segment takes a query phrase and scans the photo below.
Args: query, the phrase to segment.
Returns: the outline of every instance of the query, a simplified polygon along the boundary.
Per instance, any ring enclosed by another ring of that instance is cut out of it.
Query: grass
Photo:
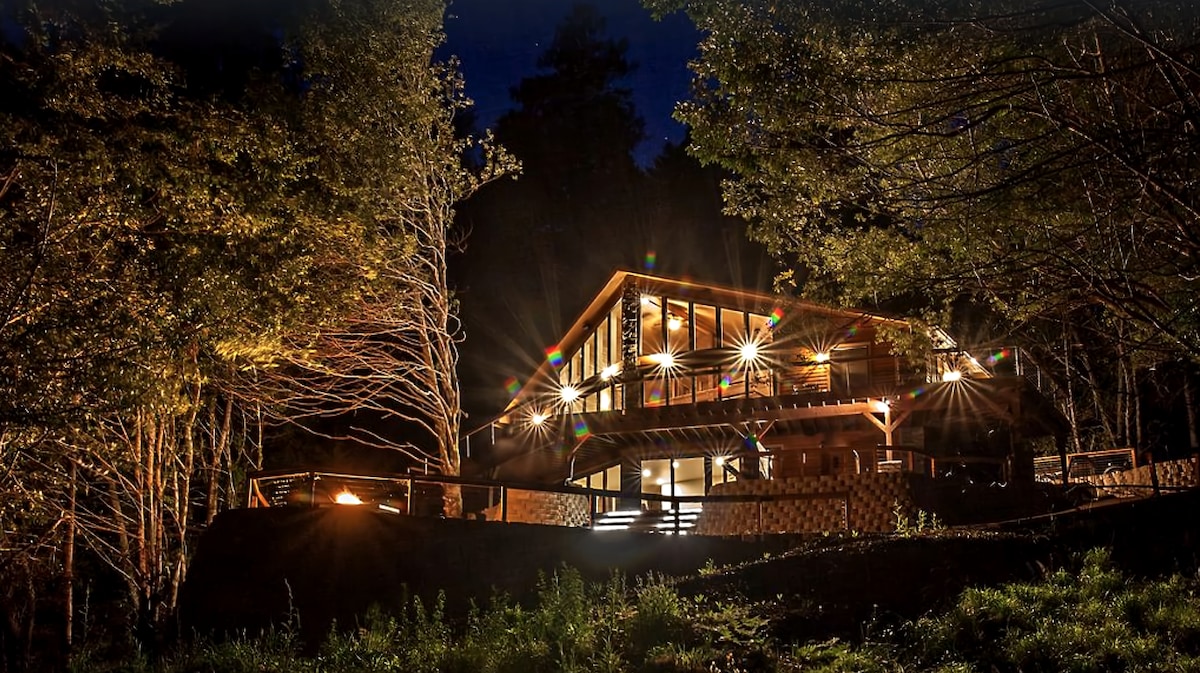
[[[139,659],[116,667],[77,661],[76,671],[121,670],[162,673],[272,673],[276,671],[508,673],[573,672],[739,673],[753,671],[844,673],[924,672],[933,673],[1005,672],[1200,671],[1200,601],[1196,579],[1180,577],[1139,581],[1117,572],[1103,549],[1081,557],[1074,571],[1060,570],[1037,582],[967,590],[948,608],[874,635],[864,641],[783,642],[772,634],[771,604],[681,596],[667,579],[651,576],[628,585],[621,576],[599,585],[586,583],[569,567],[540,580],[535,606],[525,608],[500,597],[472,611],[465,625],[449,626],[440,602],[427,606],[413,599],[402,615],[371,612],[358,629],[334,631],[316,656],[303,656],[298,643],[286,627],[259,638],[195,644],[154,664]]]

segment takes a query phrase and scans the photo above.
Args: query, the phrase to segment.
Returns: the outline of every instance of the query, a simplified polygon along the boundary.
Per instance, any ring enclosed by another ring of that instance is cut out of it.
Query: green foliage
[[[790,264],[789,281],[810,296],[858,306],[885,303],[944,324],[965,297],[985,307],[997,330],[1067,324],[1082,331],[1072,341],[1115,350],[1117,343],[1152,352],[1156,358],[1200,358],[1200,327],[1195,269],[1200,265],[1200,239],[1196,234],[1196,164],[1192,162],[1200,137],[1189,120],[1198,79],[1194,59],[1200,46],[1200,12],[1188,3],[993,2],[908,0],[782,3],[765,0],[650,0],[657,12],[685,10],[705,35],[693,66],[695,98],[678,106],[676,115],[691,127],[694,154],[737,173],[725,188],[727,208],[750,222],[753,235]]]
[[[816,643],[811,643],[794,647],[786,661],[789,668],[817,673],[882,673],[899,670],[899,666],[895,663],[893,653],[884,646],[869,644],[857,647],[837,639]]]
[[[651,576],[639,580],[636,590],[636,610],[628,625],[628,633],[631,658],[635,661],[642,659],[655,647],[681,642],[687,633],[687,604],[664,577]]]
[[[897,500],[893,505],[892,511],[896,534],[902,537],[913,537],[938,532],[945,528],[936,513],[932,513],[922,509],[917,510],[915,517],[910,516],[902,505]]]
[[[1177,577],[1153,582],[1134,582],[1114,569],[1103,549],[1087,553],[1077,574],[1060,570],[1038,584],[1017,584],[985,589],[968,589],[946,614],[924,618],[913,624],[909,636],[919,636],[914,642],[916,660],[927,666],[984,667],[1024,671],[1193,670],[1199,654],[1196,626],[1200,613],[1195,584]]]
[[[1037,582],[965,590],[954,605],[858,644],[845,641],[783,642],[771,635],[767,607],[742,601],[680,596],[663,577],[644,578],[630,592],[619,577],[596,586],[582,581],[578,572],[566,567],[540,580],[536,605],[524,609],[497,595],[486,608],[472,610],[466,624],[451,628],[438,601],[427,608],[414,599],[398,617],[373,610],[358,629],[333,631],[315,659],[304,657],[288,629],[221,643],[198,643],[155,666],[139,658],[118,667],[87,659],[76,661],[75,671],[119,670],[200,673],[304,670],[323,671],[426,671],[503,673],[577,671],[602,672],[648,671],[677,672],[806,671],[820,673],[887,673],[891,672],[968,673],[972,671],[1195,671],[1200,664],[1200,598],[1196,580],[1179,577],[1147,581],[1133,580],[1114,569],[1105,550],[1095,550],[1082,557],[1077,572],[1060,570]]]
[[[261,427],[266,420],[306,427],[306,420],[350,409],[386,413],[427,431],[433,440],[408,455],[431,460],[452,475],[458,468],[457,318],[444,262],[460,240],[452,225],[454,203],[508,167],[499,148],[454,134],[454,117],[468,106],[455,63],[435,61],[445,4],[439,0],[225,4],[215,13],[204,0],[101,3],[28,1],[4,7],[0,54],[0,267],[0,456],[9,467],[0,478],[2,555],[55,559],[71,511],[81,554],[100,559],[128,582],[129,621],[148,639],[174,607],[195,527],[236,497],[228,473],[261,466]],[[351,439],[404,448],[400,441],[363,430]],[[463,154],[478,148],[486,162],[468,168]]]

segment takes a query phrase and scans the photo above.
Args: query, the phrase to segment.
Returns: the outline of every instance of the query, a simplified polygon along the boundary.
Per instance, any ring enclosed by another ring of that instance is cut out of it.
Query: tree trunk
[[[69,469],[67,515],[64,546],[63,550],[64,614],[64,654],[66,662],[69,666],[71,659],[74,642],[74,611],[73,592],[75,568],[76,508],[78,471],[76,462],[71,459]]]
[[[1190,452],[1194,454],[1200,451],[1200,434],[1197,427],[1197,412],[1195,399],[1194,380],[1190,368],[1185,368],[1184,375],[1184,386],[1185,412],[1187,423],[1189,438],[1189,444]]]

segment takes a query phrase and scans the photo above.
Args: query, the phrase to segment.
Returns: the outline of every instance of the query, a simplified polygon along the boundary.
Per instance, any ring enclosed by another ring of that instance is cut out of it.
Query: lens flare
[[[549,348],[545,351],[548,362],[555,368],[561,367],[564,361],[561,349],[557,345]]]
[[[782,310],[778,307],[773,310],[769,316],[768,322],[768,326],[772,328],[776,327],[781,321],[784,315]]]
[[[990,355],[986,359],[987,363],[992,366],[1003,360],[1007,359],[1011,357],[1011,353],[1009,349],[1003,349]]]
[[[590,437],[591,433],[589,428],[584,420],[580,419],[574,423],[574,433],[576,440],[580,442]]]

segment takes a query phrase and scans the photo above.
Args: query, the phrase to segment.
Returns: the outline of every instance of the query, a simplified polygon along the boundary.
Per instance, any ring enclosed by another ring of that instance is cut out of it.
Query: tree
[[[662,11],[684,7],[706,33],[695,82],[696,98],[679,106],[679,117],[691,125],[696,155],[737,172],[726,188],[727,208],[751,222],[752,234],[792,262],[786,281],[813,295],[851,304],[889,305],[944,321],[971,299],[987,310],[978,324],[1025,337],[1063,365],[1059,375],[1079,376],[1088,366],[1077,358],[1125,362],[1133,373],[1142,362],[1200,358],[1200,309],[1196,284],[1200,234],[1196,223],[1196,128],[1200,13],[1176,3],[1010,2],[982,7],[970,2],[742,3],[701,0],[653,3]]]
[[[500,165],[489,160],[480,174],[464,170],[460,155],[469,142],[453,139],[452,117],[464,104],[454,65],[433,63],[444,5],[437,0],[398,5],[366,2],[282,4],[267,7],[230,4],[209,36],[240,32],[251,39],[182,44],[210,7],[204,2],[30,5],[5,11],[6,29],[0,57],[6,94],[0,108],[0,260],[14,272],[0,281],[0,355],[7,367],[0,404],[0,453],[12,467],[0,482],[14,509],[0,508],[6,534],[19,530],[18,553],[43,547],[48,533],[77,529],[85,548],[128,582],[128,602],[145,643],[170,610],[186,570],[190,528],[230,502],[234,489],[230,467],[260,453],[255,424],[265,418],[281,423],[368,406],[424,427],[429,436],[416,444],[388,434],[370,440],[432,459],[446,474],[458,473],[455,307],[444,273],[453,204]]]
[[[517,107],[501,116],[496,125],[495,138],[522,163],[519,179],[491,184],[464,205],[459,219],[470,232],[469,245],[458,263],[470,340],[466,376],[493,380],[492,390],[501,390],[499,382],[516,371],[497,371],[496,361],[519,362],[528,369],[535,367],[544,349],[560,336],[566,322],[582,308],[590,293],[615,267],[637,265],[652,248],[652,219],[646,205],[645,177],[634,160],[634,149],[644,136],[644,125],[622,80],[636,67],[626,59],[627,42],[606,36],[604,19],[593,5],[577,4],[556,28],[554,39],[538,60],[538,72],[520,81],[510,92]],[[502,406],[500,399],[487,406]]]

